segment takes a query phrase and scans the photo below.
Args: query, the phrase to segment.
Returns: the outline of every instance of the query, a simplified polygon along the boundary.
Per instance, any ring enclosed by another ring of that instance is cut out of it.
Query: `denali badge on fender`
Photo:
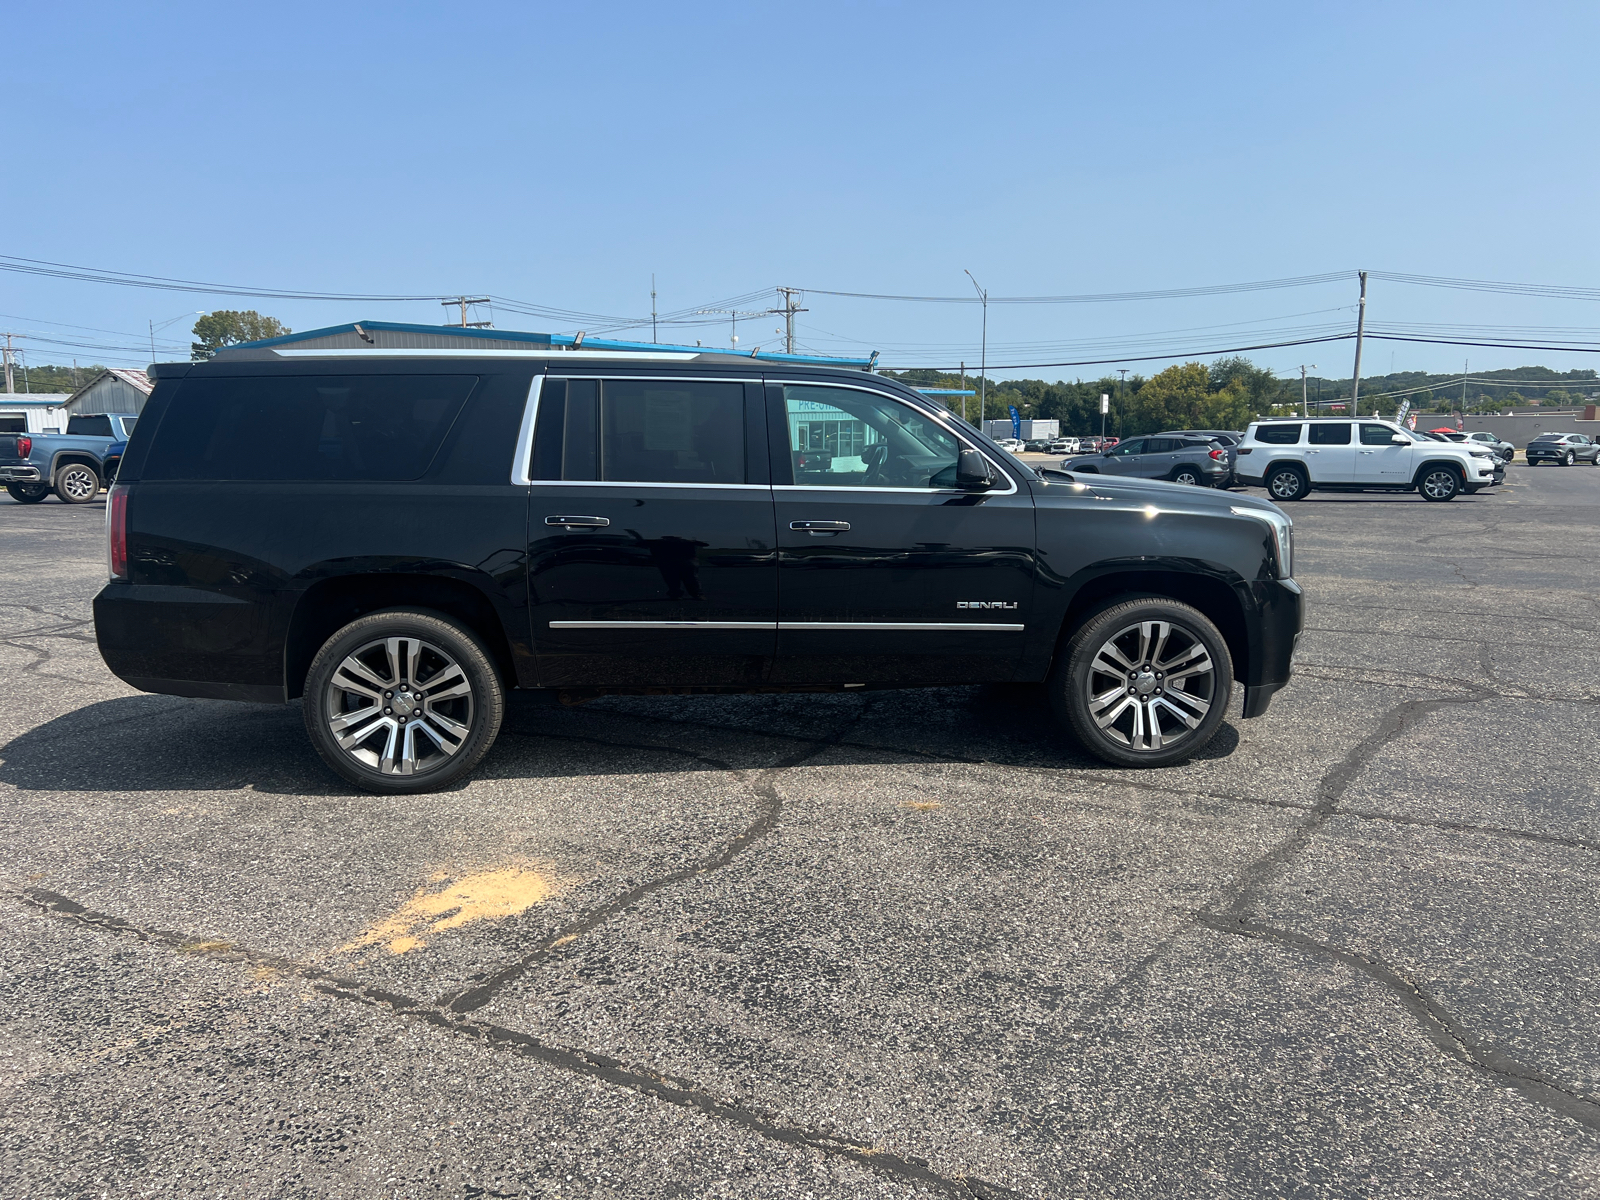
[[[956,601],[957,609],[987,609],[1014,610],[1018,609],[1018,602],[995,601],[991,602],[969,601]]]

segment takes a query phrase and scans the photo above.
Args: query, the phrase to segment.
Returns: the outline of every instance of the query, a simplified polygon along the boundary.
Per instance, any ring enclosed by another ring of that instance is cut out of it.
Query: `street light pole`
[[[979,294],[983,309],[980,376],[980,429],[984,428],[986,393],[986,328],[987,292],[977,282],[970,271],[964,269]]]

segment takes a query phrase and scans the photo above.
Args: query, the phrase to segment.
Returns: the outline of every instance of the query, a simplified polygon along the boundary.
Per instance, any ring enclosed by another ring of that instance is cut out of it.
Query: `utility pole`
[[[473,298],[465,296],[460,296],[440,302],[443,307],[459,306],[460,312],[459,328],[487,328],[492,327],[492,322],[488,321],[469,322],[467,318],[467,309],[469,305],[486,304],[490,303],[490,297]]]
[[[652,305],[652,343],[658,342],[657,323],[657,305],[656,278],[654,273],[652,273],[651,297]]]
[[[1362,352],[1364,339],[1364,322],[1366,306],[1367,271],[1359,271],[1360,293],[1351,402],[1348,415],[1353,418],[1358,415],[1358,407]]]
[[[1464,413],[1466,406],[1467,388],[1470,360],[1464,359],[1462,386],[1461,411]]]
[[[983,310],[980,375],[980,419],[979,428],[983,429],[986,409],[986,328],[987,292],[980,286],[969,270],[965,270],[980,296]]]
[[[151,358],[149,359],[152,363],[156,361],[156,353],[154,339],[154,328],[153,319],[148,319]]]
[[[965,394],[965,369],[964,360],[960,364],[960,389],[962,393],[961,400],[963,422],[968,424],[967,411],[967,398]]]
[[[1309,417],[1308,406],[1307,381],[1307,366],[1301,364],[1300,369],[1302,376],[1302,413],[1303,419]],[[1316,369],[1316,364],[1311,364],[1309,369]]]
[[[5,394],[14,394],[14,385],[13,352],[12,340],[14,335],[9,332],[5,334],[6,344],[3,350],[4,373],[5,379]]]
[[[794,335],[794,318],[796,314],[810,310],[797,306],[796,298],[799,294],[798,290],[790,287],[779,287],[775,289],[784,297],[784,307],[778,311],[785,317],[785,351],[789,354],[795,354]]]

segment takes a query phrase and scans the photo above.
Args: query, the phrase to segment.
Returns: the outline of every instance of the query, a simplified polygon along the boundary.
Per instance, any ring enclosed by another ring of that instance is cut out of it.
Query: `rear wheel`
[[[443,789],[472,771],[492,745],[500,727],[504,705],[503,688],[486,649],[474,633],[439,615],[422,611],[390,610],[369,614],[345,626],[326,642],[311,664],[304,688],[303,710],[309,737],[325,762],[346,780],[370,792],[411,793]]]
[[[1292,501],[1302,499],[1309,491],[1309,483],[1302,471],[1293,466],[1273,467],[1266,480],[1266,486],[1273,499],[1277,501]]]
[[[96,497],[100,489],[99,477],[93,469],[83,464],[70,464],[58,470],[53,488],[59,499],[68,504],[78,504],[90,502]]]
[[[1184,467],[1175,471],[1172,477],[1172,481],[1181,484],[1192,486],[1196,486],[1201,483],[1198,472],[1191,468]]]
[[[1443,467],[1428,469],[1419,482],[1418,489],[1426,500],[1437,502],[1445,502],[1453,499],[1463,485],[1454,470]]]
[[[50,490],[48,486],[42,483],[32,484],[11,483],[6,485],[7,492],[16,502],[24,504],[35,504],[44,500],[48,495]]]
[[[1576,457],[1574,451],[1568,450],[1561,461],[1561,465],[1566,466],[1573,466]]]
[[[1198,610],[1165,597],[1145,597],[1112,605],[1089,618],[1069,639],[1046,686],[1055,712],[1089,752],[1106,761],[1120,766],[1159,767],[1182,761],[1207,745],[1222,723],[1231,694],[1232,666],[1226,643],[1214,624]]]

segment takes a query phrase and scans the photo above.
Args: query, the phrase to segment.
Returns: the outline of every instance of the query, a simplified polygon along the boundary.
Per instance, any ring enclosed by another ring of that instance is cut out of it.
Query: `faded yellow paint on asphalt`
[[[397,956],[425,946],[432,935],[479,921],[504,919],[521,913],[559,893],[567,882],[550,872],[524,867],[513,867],[468,874],[434,892],[423,886],[391,916],[379,922],[357,939],[340,948],[343,953],[381,944]]]

